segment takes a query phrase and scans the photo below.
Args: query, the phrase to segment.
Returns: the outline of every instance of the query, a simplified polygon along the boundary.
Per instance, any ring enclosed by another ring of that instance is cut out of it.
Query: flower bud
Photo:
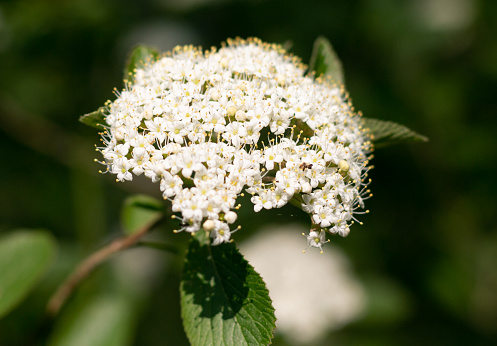
[[[212,100],[217,101],[218,101],[221,95],[220,94],[218,91],[214,90],[215,91],[212,91],[210,95]]]
[[[340,170],[344,172],[348,172],[350,167],[350,166],[345,160],[341,160],[338,165]]]
[[[221,58],[220,63],[221,66],[225,68],[228,67],[228,59],[226,58]]]
[[[231,210],[224,215],[224,219],[225,219],[227,223],[231,224],[235,222],[237,218],[237,214]]]
[[[302,186],[301,191],[304,193],[310,193],[312,190],[312,186],[307,182],[303,183]]]
[[[209,232],[214,229],[215,225],[215,222],[213,220],[207,219],[203,224],[203,229]]]
[[[246,115],[245,111],[241,110],[238,110],[235,114],[235,119],[238,121],[245,121],[246,119]]]
[[[228,106],[227,112],[228,116],[232,117],[233,116],[235,115],[237,111],[236,107],[232,106],[230,106],[229,108]]]

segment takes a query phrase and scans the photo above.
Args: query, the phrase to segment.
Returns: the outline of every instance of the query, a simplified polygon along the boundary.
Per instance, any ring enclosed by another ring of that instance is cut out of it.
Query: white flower
[[[314,208],[314,213],[312,217],[314,223],[324,228],[330,227],[330,225],[336,221],[337,221],[337,219],[334,213],[334,209],[331,208],[326,206],[318,205]]]
[[[319,248],[323,253],[322,247],[327,241],[326,242],[325,232],[322,230],[318,232],[318,231],[313,230],[306,236],[307,240],[310,247],[315,247]]]
[[[196,222],[200,222],[203,218],[204,211],[208,202],[204,198],[194,195],[190,199],[184,200],[181,204],[181,210],[183,219],[190,223]]]
[[[183,182],[181,178],[179,176],[175,175],[174,176],[170,174],[170,173],[166,171],[163,173],[163,177],[160,182],[160,190],[163,191],[164,197],[172,197],[179,193],[182,189]]]
[[[301,187],[296,175],[296,173],[285,168],[276,173],[275,181],[276,189],[283,190],[286,195],[290,198],[297,192],[299,192]]]
[[[274,115],[273,118],[272,122],[270,124],[270,130],[276,134],[281,134],[285,132],[285,131],[288,127],[290,123],[290,119],[291,115],[288,111],[284,110],[281,110],[278,114]]]
[[[266,209],[279,208],[290,202],[302,203],[302,209],[310,214],[313,225],[319,235],[311,246],[321,248],[325,241],[325,231],[346,236],[353,216],[369,194],[367,175],[371,146],[359,116],[354,113],[342,88],[326,80],[315,81],[312,76],[305,75],[307,68],[276,45],[266,44],[256,39],[230,40],[220,49],[205,53],[191,46],[179,47],[143,67],[136,70],[133,84],[128,84],[114,102],[109,102],[106,120],[108,127],[104,133],[102,153],[108,171],[116,175],[119,181],[132,180],[132,176],[143,174],[154,182],[159,182],[163,197],[171,201],[173,212],[181,214],[181,231],[196,232],[202,227],[209,229],[214,244],[230,241],[231,233],[230,226],[236,222],[237,197],[245,190],[253,195],[251,199],[256,212]]]
[[[281,148],[277,146],[273,146],[275,147],[270,147],[264,150],[264,154],[262,158],[262,163],[264,163],[268,171],[274,169],[274,164],[277,163],[281,163],[283,160],[283,156],[280,152]]]
[[[237,147],[242,143],[244,143],[244,139],[247,133],[245,128],[243,124],[240,122],[235,121],[226,126],[225,131],[223,134],[223,138],[230,142],[236,147]]]
[[[129,161],[125,158],[119,158],[115,160],[114,159],[112,166],[112,170],[110,171],[114,174],[117,174],[117,180],[121,181],[128,180],[132,180],[132,176],[129,170],[132,166]]]
[[[135,147],[133,150],[132,156],[132,160],[130,160],[130,164],[131,164],[133,168],[132,171],[134,174],[139,175],[143,173],[145,164],[148,162],[149,158],[149,154],[145,148],[141,147]]]
[[[246,135],[245,142],[248,144],[255,144],[258,142],[260,135],[260,130],[263,129],[264,125],[260,123],[260,122],[256,120],[257,121],[251,121],[247,124],[245,125],[246,131]]]
[[[149,135],[151,135],[156,139],[158,143],[162,144],[165,140],[167,136],[165,129],[167,123],[164,118],[160,117],[156,117],[152,119],[154,120],[146,120],[145,123],[146,126],[149,131]]]
[[[273,206],[271,195],[270,191],[267,191],[263,190],[259,192],[259,196],[254,196],[250,199],[254,205],[254,212],[258,212],[263,208],[267,209],[271,209]]]
[[[160,159],[163,156],[154,155],[156,156],[151,157],[149,161],[145,162],[143,166],[145,172],[145,176],[149,178],[155,183],[155,182],[159,182],[161,178],[164,173],[164,168]]]
[[[224,242],[228,242],[230,240],[231,234],[229,227],[227,224],[216,220],[215,223],[215,228],[211,231],[210,236],[213,240],[212,245],[217,245]]]
[[[185,123],[181,121],[175,121],[170,123],[166,123],[166,129],[168,133],[169,138],[177,143],[183,143],[184,139],[184,136],[188,135],[189,131],[185,128]]]

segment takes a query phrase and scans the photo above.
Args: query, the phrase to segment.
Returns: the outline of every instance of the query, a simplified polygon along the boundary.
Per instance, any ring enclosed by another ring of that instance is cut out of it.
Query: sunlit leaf
[[[40,231],[18,230],[0,238],[0,317],[6,314],[12,309],[26,296],[50,265],[54,256],[56,246],[52,237],[48,232]]]
[[[143,228],[151,226],[164,216],[163,204],[158,200],[152,197],[144,195],[136,195],[126,199],[122,211],[122,216],[121,218],[123,227],[126,234],[131,234]]]
[[[239,252],[233,243],[211,246],[209,238],[203,230],[191,239],[183,271],[183,279],[181,283],[181,297],[182,317],[186,333],[192,345],[262,345],[270,343],[275,326],[275,319],[274,310],[266,287],[261,277]]]
[[[100,107],[98,110],[84,115],[79,118],[79,121],[87,125],[97,129],[102,130],[107,126],[105,118],[106,117],[105,112],[105,107]]]
[[[428,142],[428,138],[411,130],[405,126],[392,122],[369,118],[363,118],[366,128],[368,128],[376,148],[398,143],[416,141]]]
[[[315,42],[314,45],[309,66],[309,71],[314,71],[316,76],[316,77],[325,76],[330,76],[331,79],[339,83],[344,83],[344,75],[341,62],[328,39],[324,37],[318,37]]]
[[[154,61],[159,55],[156,49],[148,46],[142,45],[138,45],[132,50],[128,56],[124,71],[124,79],[132,83],[134,79],[134,75],[136,68],[140,68],[149,63]]]

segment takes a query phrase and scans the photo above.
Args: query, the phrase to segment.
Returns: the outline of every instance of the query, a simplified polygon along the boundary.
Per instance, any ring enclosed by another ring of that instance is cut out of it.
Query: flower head
[[[311,215],[314,230],[308,237],[311,246],[320,248],[325,241],[325,231],[346,235],[358,207],[362,208],[366,193],[368,162],[371,145],[359,115],[355,112],[341,85],[306,74],[306,66],[278,46],[261,42],[257,39],[229,40],[221,49],[204,52],[190,46],[178,47],[136,71],[133,83],[120,93],[115,101],[108,103],[107,128],[104,134],[105,147],[100,148],[109,172],[116,174],[119,181],[131,180],[133,175],[143,174],[159,184],[164,198],[170,200],[182,223],[181,231],[196,232],[203,225],[211,234],[214,245],[230,240],[230,225],[236,221],[236,198],[245,190],[253,195],[254,210],[278,208],[293,200]]]

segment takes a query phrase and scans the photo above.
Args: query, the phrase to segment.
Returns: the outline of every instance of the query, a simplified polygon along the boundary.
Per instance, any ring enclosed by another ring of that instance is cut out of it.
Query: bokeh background
[[[371,178],[374,197],[366,202],[371,213],[361,218],[365,225],[355,225],[346,239],[336,237],[324,250],[338,249],[347,260],[348,275],[361,285],[365,301],[362,312],[349,322],[335,328],[307,345],[384,345],[413,344],[488,345],[497,343],[497,228],[496,224],[497,112],[497,2],[490,0],[363,0],[359,1],[223,0],[120,0],[2,0],[0,10],[0,235],[21,228],[47,229],[56,237],[59,249],[55,264],[27,299],[0,322],[0,345],[56,343],[74,331],[74,325],[98,321],[103,328],[110,322],[118,335],[123,329],[122,344],[147,345],[188,345],[181,326],[178,291],[182,254],[188,235],[170,235],[173,224],[164,224],[153,235],[180,248],[179,256],[148,249],[134,249],[115,257],[87,280],[56,322],[44,320],[44,305],[59,283],[82,258],[121,234],[120,209],[125,199],[136,192],[159,196],[158,186],[144,180],[118,185],[110,175],[99,175],[94,146],[100,139],[94,130],[79,123],[78,116],[93,111],[113,96],[113,88],[122,89],[122,73],[127,54],[137,43],[145,43],[166,51],[181,43],[216,47],[228,37],[256,36],[265,41],[280,43],[308,63],[314,39],[321,34],[329,38],[343,62],[347,87],[355,105],[365,116],[399,122],[431,138],[429,143],[402,145],[376,150]],[[254,236],[262,225],[286,226],[293,232],[296,224],[305,229],[310,224],[305,215],[291,207],[253,215],[249,203],[242,201],[244,211],[239,219],[244,228],[233,237],[241,242]],[[315,282],[308,282],[301,295],[311,295],[321,280],[335,279],[332,272],[320,271]],[[298,340],[281,332],[275,338],[275,345],[298,344]],[[315,298],[316,305],[329,298],[338,299],[332,290]]]

